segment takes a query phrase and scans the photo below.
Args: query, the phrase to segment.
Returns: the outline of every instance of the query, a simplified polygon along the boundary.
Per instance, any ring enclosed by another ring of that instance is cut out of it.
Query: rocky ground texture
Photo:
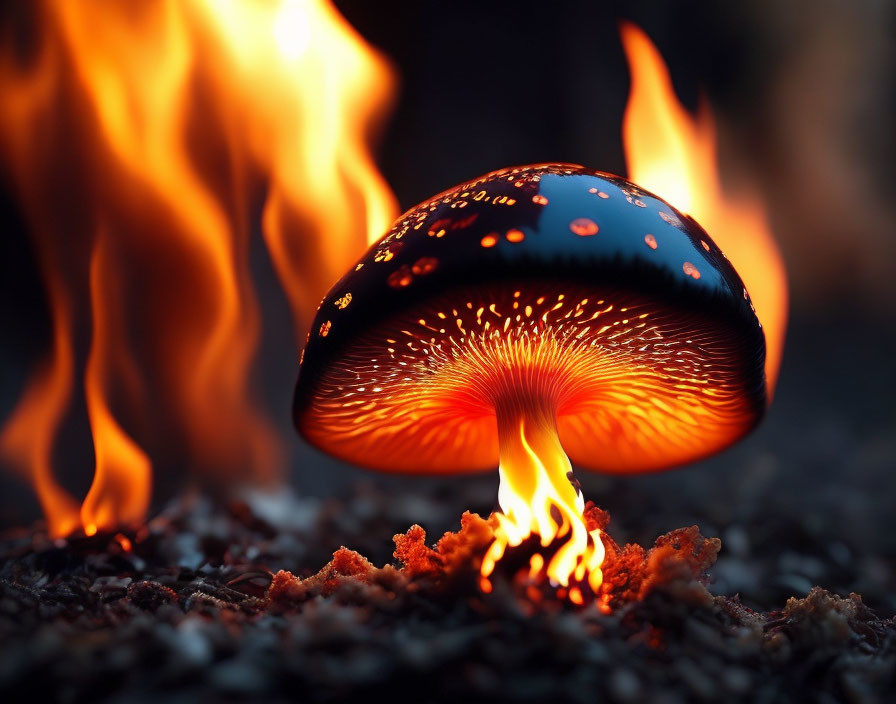
[[[419,526],[397,535],[391,548],[378,539],[385,518],[421,499],[366,485],[343,500],[299,500],[287,493],[216,505],[206,499],[181,499],[136,533],[51,541],[31,529],[8,533],[0,546],[0,690],[5,701],[41,700],[73,702],[210,701],[335,701],[371,695],[378,701],[555,701],[598,702],[771,701],[792,700],[875,702],[896,695],[896,621],[876,615],[856,594],[837,594],[817,586],[764,612],[750,608],[737,596],[717,593],[711,577],[722,542],[703,537],[696,526],[671,531],[649,549],[608,542],[609,610],[593,602],[581,608],[551,596],[549,589],[531,590],[511,573],[494,579],[494,591],[483,595],[477,585],[477,561],[492,539],[491,523],[470,512],[434,545]],[[445,496],[426,499],[434,522],[451,502]]]

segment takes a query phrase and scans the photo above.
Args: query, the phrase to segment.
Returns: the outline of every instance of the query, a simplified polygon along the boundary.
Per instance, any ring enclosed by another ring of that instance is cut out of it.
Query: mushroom
[[[574,165],[552,164],[503,169],[448,190],[406,212],[322,300],[305,348],[293,404],[297,430],[317,448],[351,463],[383,471],[426,474],[477,471],[499,466],[500,482],[497,538],[482,563],[483,584],[508,545],[515,546],[534,534],[545,548],[557,541],[549,562],[540,555],[532,562],[559,585],[586,584],[598,590],[603,549],[598,530],[587,531],[582,514],[585,504],[569,463],[603,472],[630,473],[665,469],[708,456],[732,444],[755,426],[766,409],[765,340],[745,287],[724,254],[694,220],[625,179]]]

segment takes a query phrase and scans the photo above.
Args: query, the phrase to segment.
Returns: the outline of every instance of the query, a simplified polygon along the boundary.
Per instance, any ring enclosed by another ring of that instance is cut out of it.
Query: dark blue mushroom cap
[[[323,450],[357,464],[389,471],[456,472],[494,468],[497,452],[494,407],[509,395],[543,395],[555,413],[561,441],[574,463],[600,471],[627,472],[661,469],[705,456],[726,447],[754,427],[766,408],[765,340],[746,289],[732,265],[706,232],[691,218],[625,179],[574,165],[554,164],[502,169],[447,191],[407,211],[327,294],[316,315],[303,356],[294,402],[294,420],[300,433]]]

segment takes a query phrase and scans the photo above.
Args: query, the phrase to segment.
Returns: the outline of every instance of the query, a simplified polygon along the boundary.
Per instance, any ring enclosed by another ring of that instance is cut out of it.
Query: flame
[[[39,366],[20,400],[15,413],[0,432],[0,454],[32,484],[47,521],[49,533],[57,537],[68,534],[80,527],[79,508],[76,501],[55,480],[52,469],[53,437],[70,398],[74,365],[70,327],[70,306],[62,289],[51,279],[48,286],[53,318],[53,347],[47,358]]]
[[[93,482],[81,507],[81,522],[86,535],[94,535],[101,527],[108,529],[118,526],[133,526],[140,523],[148,508],[151,489],[151,464],[146,455],[117,423],[109,407],[104,376],[117,365],[124,367],[124,374],[135,384],[139,383],[139,375],[130,356],[116,345],[116,337],[111,334],[122,327],[124,311],[116,310],[113,304],[118,298],[114,289],[114,262],[110,256],[107,238],[104,233],[99,236],[90,264],[90,293],[94,331],[86,369],[84,385],[88,415],[94,443],[95,457],[95,470]]]
[[[741,195],[737,197],[724,193],[718,172],[715,123],[708,105],[704,100],[695,119],[676,99],[668,70],[659,52],[642,30],[630,23],[621,24],[621,35],[631,74],[631,87],[623,124],[623,139],[629,177],[643,187],[660,195],[677,208],[697,220],[727,255],[744,282],[765,332],[767,351],[765,370],[770,395],[774,389],[782,356],[787,318],[788,297],[786,274],[782,256],[773,238],[763,209],[757,199]]]
[[[483,558],[481,569],[481,585],[487,594],[491,589],[489,577],[508,546],[515,547],[531,536],[539,536],[541,548],[547,548],[556,542],[560,544],[546,565],[544,556],[536,552],[530,559],[530,578],[534,579],[543,573],[557,585],[569,586],[572,579],[580,584],[585,581],[596,595],[601,585],[604,550],[599,528],[588,532],[583,516],[585,507],[583,495],[572,482],[572,468],[558,437],[555,411],[538,403],[536,397],[526,397],[521,404],[498,404],[496,408],[499,437],[499,504],[502,510],[494,514],[498,522],[494,541]],[[574,603],[584,603],[579,587],[574,585],[569,594],[575,594]]]
[[[233,50],[233,68],[240,91],[236,104],[253,108],[246,116],[250,150],[272,179],[263,213],[264,237],[285,290],[296,312],[312,311],[331,284],[340,277],[359,250],[358,234],[367,238],[360,245],[372,244],[388,227],[397,214],[397,203],[371,158],[367,138],[391,98],[393,79],[383,60],[372,51],[327,1],[290,0],[273,7],[258,3],[201,0],[205,15],[225,44]],[[296,319],[297,329],[303,331],[307,321],[302,314]],[[300,239],[293,235],[299,226],[309,235]],[[222,81],[234,80],[230,72],[221,72]]]
[[[141,521],[149,501],[152,466],[188,466],[222,475],[275,478],[283,464],[279,440],[251,385],[262,321],[250,272],[250,246],[257,219],[271,261],[292,309],[296,331],[305,325],[320,297],[395,215],[396,203],[373,163],[368,142],[389,102],[394,84],[390,70],[326,0],[284,0],[262,3],[245,0],[168,0],[147,4],[111,2],[71,3],[46,1],[28,5],[37,31],[31,53],[11,46],[0,52],[0,81],[5,99],[0,121],[0,156],[30,231],[47,290],[53,325],[52,350],[34,373],[0,435],[0,454],[33,484],[54,537],[81,528],[88,533]],[[84,396],[97,459],[94,479],[82,506],[54,479],[54,437],[70,415],[80,340],[77,323],[90,318],[92,333],[84,377]]]

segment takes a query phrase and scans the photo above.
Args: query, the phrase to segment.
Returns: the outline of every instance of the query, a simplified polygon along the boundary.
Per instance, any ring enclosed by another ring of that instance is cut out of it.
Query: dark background
[[[650,543],[657,534],[691,522],[723,540],[723,555],[714,573],[716,590],[742,593],[747,602],[769,609],[816,583],[835,590],[862,592],[870,604],[891,615],[896,608],[896,325],[896,139],[895,10],[874,2],[744,2],[596,3],[370,2],[358,0],[336,4],[358,31],[392,61],[402,82],[395,111],[380,137],[380,166],[404,208],[461,181],[502,166],[548,161],[567,161],[624,174],[620,132],[629,79],[616,25],[622,17],[635,21],[653,38],[668,62],[681,101],[693,108],[702,88],[709,97],[720,123],[721,164],[727,184],[753,183],[763,195],[791,277],[791,321],[776,400],[761,428],[738,446],[713,459],[673,472],[628,478],[582,477],[586,495],[611,511],[616,538]],[[377,560],[388,560],[391,534],[417,521],[436,532],[453,527],[464,509],[491,510],[498,476],[438,480],[384,477],[341,465],[304,445],[291,430],[288,410],[296,369],[288,310],[261,249],[255,275],[266,320],[258,376],[292,453],[290,481],[300,495],[322,500],[335,493],[355,492],[361,507],[365,493],[384,489],[395,494],[395,509],[381,519]],[[0,260],[0,418],[10,413],[33,362],[50,343],[45,302],[27,233],[5,187],[0,192],[3,231]],[[90,478],[91,455],[69,449],[82,446],[87,420],[74,417],[56,443],[63,482],[83,495]],[[39,516],[31,491],[7,474],[0,476],[0,526],[23,525]],[[156,467],[155,506],[162,506],[182,485],[180,468]],[[361,480],[376,489],[352,488]]]

